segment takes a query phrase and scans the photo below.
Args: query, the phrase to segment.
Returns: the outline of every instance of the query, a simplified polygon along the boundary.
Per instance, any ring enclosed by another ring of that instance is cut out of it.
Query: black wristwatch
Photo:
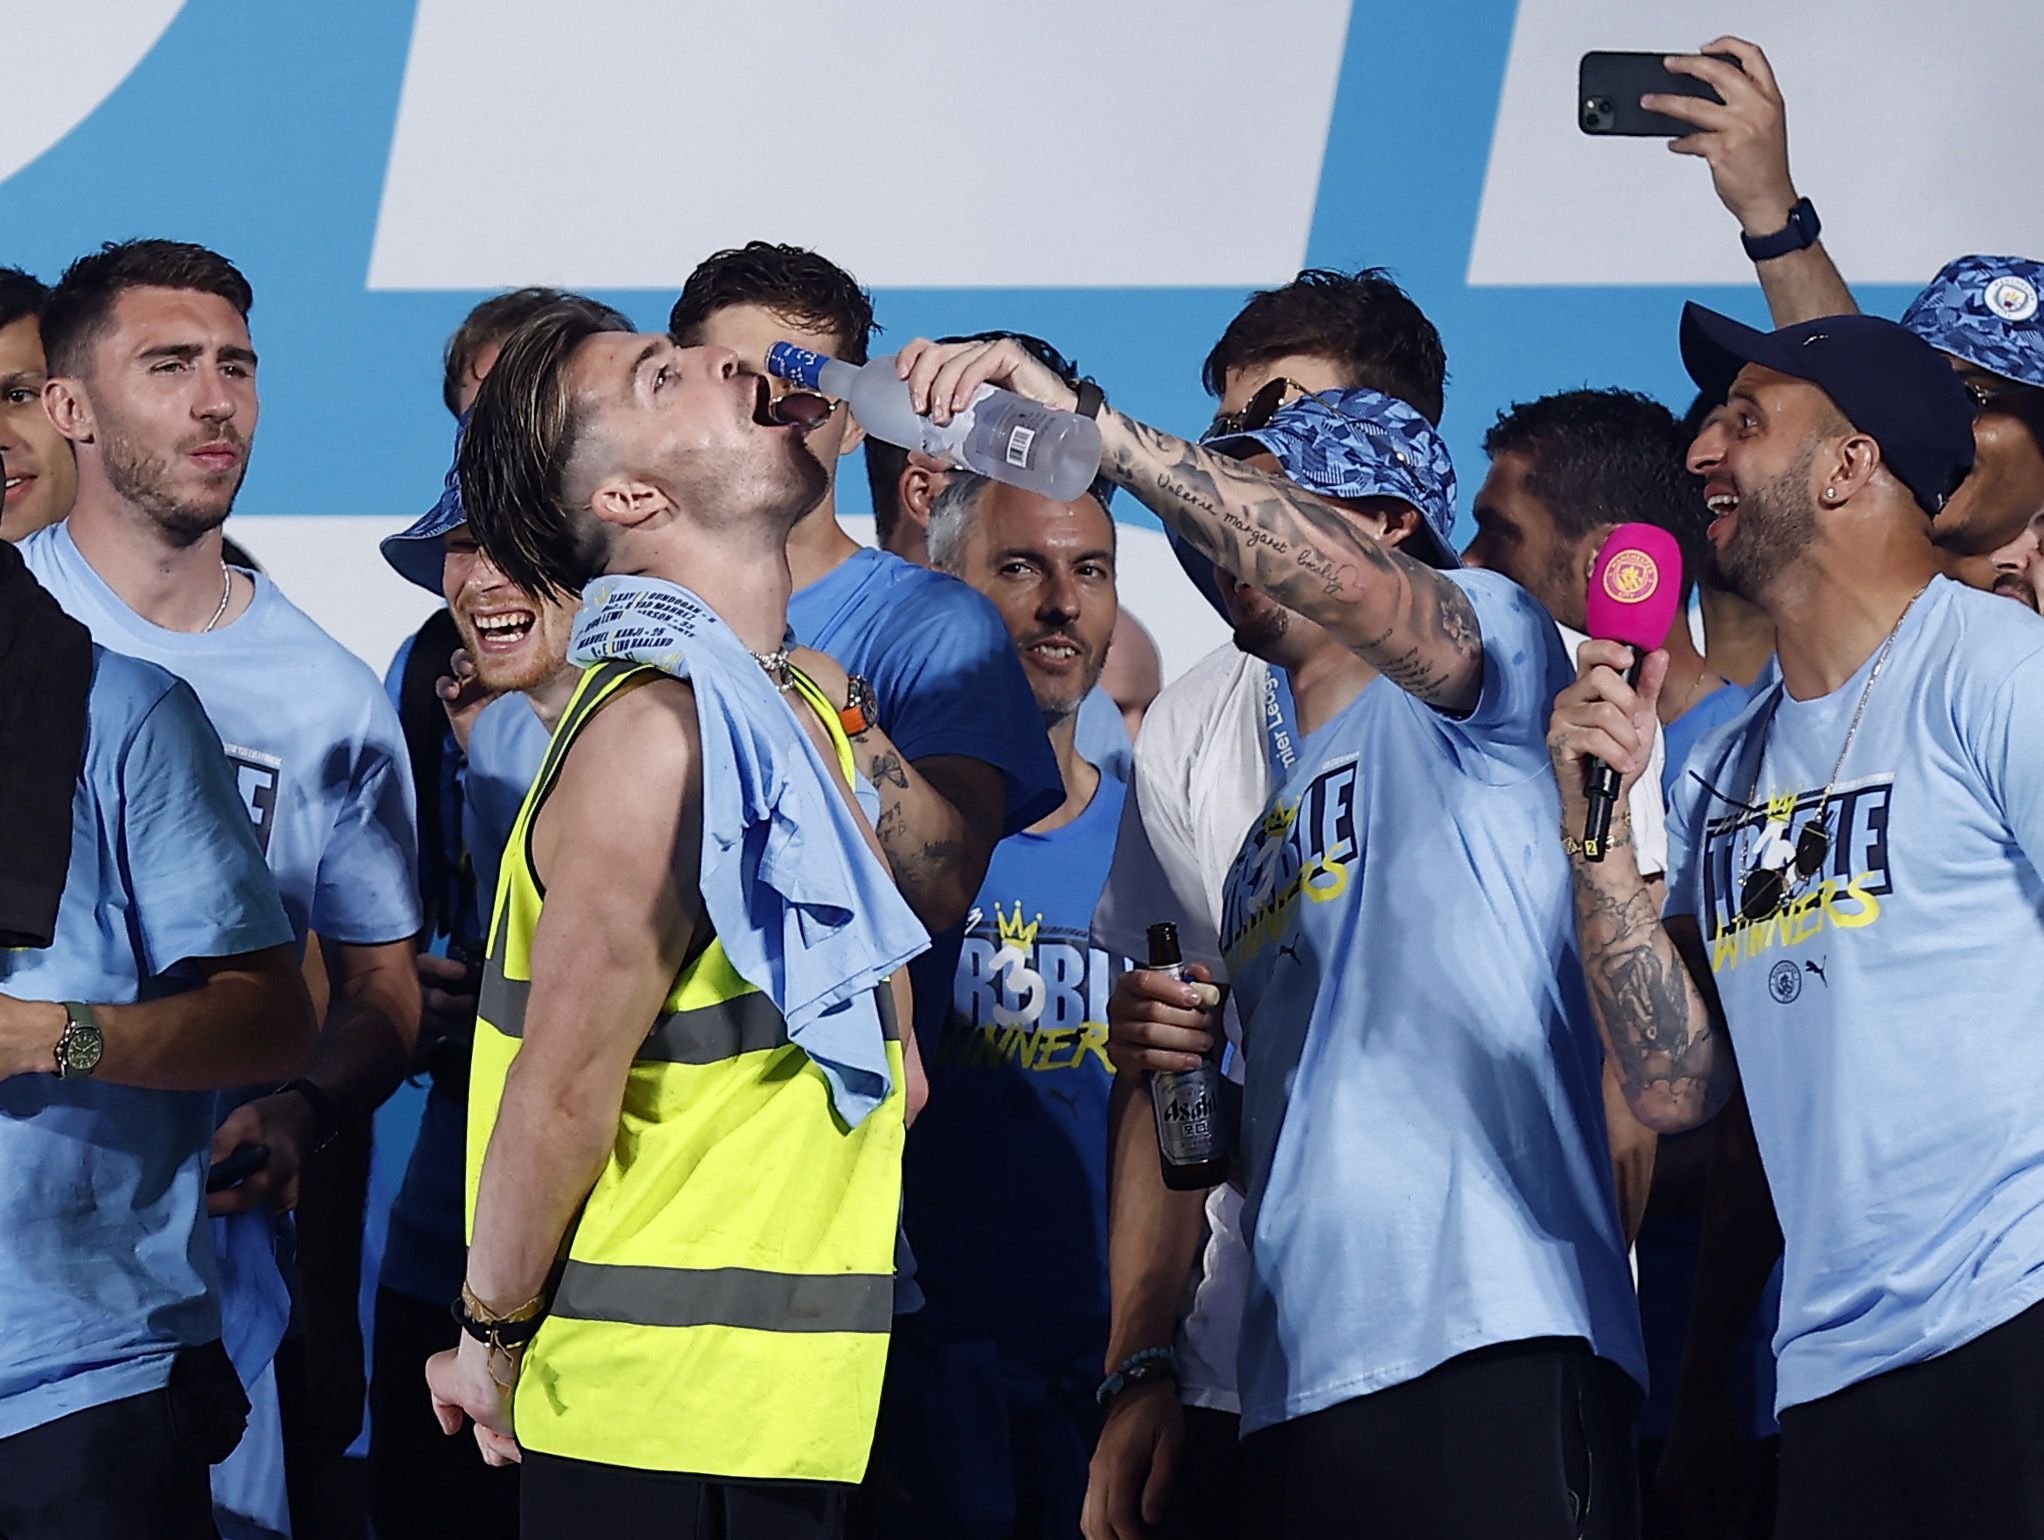
[[[1092,378],[1082,378],[1075,387],[1076,399],[1074,411],[1081,416],[1096,420],[1106,399],[1102,388]]]
[[[90,1005],[75,1000],[61,1003],[66,1015],[66,1022],[56,1046],[54,1072],[59,1079],[90,1076],[98,1067],[104,1052],[103,1032]]]
[[[1819,239],[1821,228],[1817,213],[1808,198],[1800,198],[1790,211],[1786,226],[1777,232],[1757,237],[1741,233],[1741,243],[1749,259],[1757,263],[1809,248]]]
[[[300,1076],[279,1086],[274,1094],[281,1095],[294,1092],[302,1096],[311,1107],[315,1121],[315,1127],[312,1154],[322,1150],[332,1143],[338,1132],[338,1118],[331,1097],[320,1086]]]

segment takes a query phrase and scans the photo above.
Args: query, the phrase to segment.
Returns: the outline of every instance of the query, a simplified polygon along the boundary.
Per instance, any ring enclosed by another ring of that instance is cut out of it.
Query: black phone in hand
[[[1662,113],[1645,111],[1639,104],[1643,94],[1680,94],[1723,104],[1715,89],[1702,80],[1668,70],[1664,61],[1670,54],[1604,51],[1583,54],[1579,66],[1577,97],[1578,125],[1583,133],[1598,136],[1641,137],[1681,137],[1698,131],[1696,126]],[[1738,59],[1725,53],[1710,56],[1738,68]]]

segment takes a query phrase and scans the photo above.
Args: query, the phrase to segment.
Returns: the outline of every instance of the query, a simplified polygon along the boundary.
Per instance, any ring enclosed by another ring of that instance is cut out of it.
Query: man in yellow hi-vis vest
[[[571,659],[586,667],[504,851],[480,1000],[469,1105],[469,1271],[456,1310],[464,1340],[427,1366],[436,1411],[449,1433],[470,1417],[487,1460],[523,1460],[522,1527],[527,1535],[581,1534],[594,1514],[625,1533],[763,1540],[840,1534],[844,1493],[862,1477],[874,1427],[890,1322],[901,1147],[916,1060],[900,966],[928,940],[899,896],[852,794],[843,711],[787,658],[785,535],[823,491],[823,471],[802,436],[829,408],[817,397],[781,410],[729,352],[619,331],[565,307],[536,316],[510,338],[480,394],[458,456],[462,492],[478,544],[510,581],[539,596],[583,592]]]

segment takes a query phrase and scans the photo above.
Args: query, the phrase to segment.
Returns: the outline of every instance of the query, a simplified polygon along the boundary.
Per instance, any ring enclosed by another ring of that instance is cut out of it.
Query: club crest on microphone
[[[1660,585],[1660,574],[1658,565],[1651,554],[1635,547],[1623,550],[1613,555],[1603,571],[1603,589],[1613,601],[1626,604],[1640,603],[1651,597]]]

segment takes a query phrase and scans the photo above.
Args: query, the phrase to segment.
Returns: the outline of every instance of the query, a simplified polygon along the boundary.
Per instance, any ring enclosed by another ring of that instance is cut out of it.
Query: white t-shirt
[[[1147,955],[1146,927],[1157,919],[1176,919],[1185,961],[1204,963],[1225,978],[1218,940],[1223,884],[1250,826],[1260,817],[1278,780],[1275,767],[1297,751],[1297,733],[1277,706],[1272,667],[1226,643],[1163,689],[1145,714],[1115,857],[1093,921],[1093,944],[1136,959]],[[1182,1399],[1186,1404],[1237,1413],[1236,1359],[1249,1267],[1240,1221],[1242,1195],[1227,1184],[1211,1192],[1205,1209],[1209,1233],[1190,1307],[1181,1322],[1178,1349]],[[1656,875],[1667,867],[1666,819],[1661,794],[1661,743],[1657,734],[1652,761],[1630,796],[1636,856],[1643,874]],[[1240,1026],[1231,1001],[1225,1016],[1231,1078],[1241,1080]],[[1584,635],[1557,626],[1572,660]]]

